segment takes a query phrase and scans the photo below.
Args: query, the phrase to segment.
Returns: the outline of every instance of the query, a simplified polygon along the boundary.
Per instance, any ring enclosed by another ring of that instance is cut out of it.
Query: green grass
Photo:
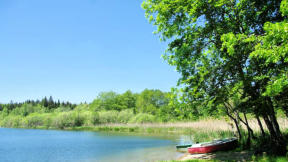
[[[212,160],[198,159],[195,159],[191,160],[187,160],[183,162],[217,162],[220,160]],[[184,161],[173,160],[171,161],[160,161],[163,162],[182,162]]]
[[[283,157],[269,156],[253,156],[252,159],[253,161],[262,162],[286,162],[288,161],[288,157]]]

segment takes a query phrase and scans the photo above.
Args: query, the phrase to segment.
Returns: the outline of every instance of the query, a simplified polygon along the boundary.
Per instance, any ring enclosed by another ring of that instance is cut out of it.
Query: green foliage
[[[99,113],[97,112],[92,112],[90,116],[91,123],[94,125],[100,124],[100,120]]]
[[[160,107],[161,107],[168,104],[168,101],[167,94],[162,92],[159,90],[150,90],[146,89],[140,93],[137,98],[136,104],[137,112],[147,113],[156,114]]]
[[[140,113],[138,114],[129,120],[129,123],[148,123],[157,122],[157,120],[155,116],[150,114],[142,113]]]
[[[252,161],[263,162],[286,162],[288,159],[287,157],[282,157],[270,156],[265,155],[261,156],[254,156],[252,157]]]
[[[10,114],[15,115],[27,116],[28,115],[35,112],[43,113],[45,112],[44,108],[39,105],[34,105],[26,103],[24,104],[20,107],[17,107],[10,112]]]
[[[202,142],[211,141],[215,139],[218,139],[229,138],[233,137],[233,133],[230,131],[217,131],[201,130],[197,130],[198,132],[193,133],[193,141],[198,142]]]
[[[141,123],[164,122],[168,122],[194,120],[207,116],[206,113],[199,110],[195,111],[191,111],[190,107],[194,105],[185,102],[177,90],[167,93],[159,90],[150,90],[146,89],[139,94],[128,91],[122,94],[118,94],[110,92],[102,93],[90,104],[79,104],[72,107],[68,104],[61,104],[60,101],[51,103],[59,106],[56,108],[49,108],[48,103],[47,107],[42,105],[46,102],[44,98],[42,104],[41,104],[36,101],[31,101],[15,105],[10,110],[6,107],[12,107],[8,104],[2,106],[2,111],[0,111],[0,126],[7,127],[39,128],[51,128],[64,129],[87,126],[87,127],[101,125],[99,124],[120,123]]]
[[[76,111],[77,112],[64,112],[57,114],[58,115],[54,117],[53,120],[52,126],[60,129],[72,127],[75,127],[80,126],[84,124],[84,117],[80,113]]]
[[[101,92],[98,96],[92,103],[90,106],[91,109],[95,111],[104,110],[115,110],[119,111],[124,109],[133,108],[135,107],[136,96],[130,91],[126,91],[126,92],[122,94],[118,94],[114,92],[110,91],[111,92]]]
[[[142,5],[145,10],[146,16],[157,28],[156,33],[160,35],[160,39],[168,42],[168,47],[163,57],[170,65],[175,66],[181,77],[178,82],[180,86],[180,103],[185,103],[193,114],[197,114],[214,115],[224,111],[236,124],[240,113],[251,113],[258,117],[263,117],[268,128],[270,134],[282,154],[286,152],[285,142],[281,134],[275,114],[276,109],[281,107],[288,116],[288,43],[288,18],[287,0],[198,0],[145,0]],[[186,106],[179,106],[177,112]]]
[[[156,33],[160,34],[162,40],[169,40],[168,48],[164,58],[171,65],[176,66],[176,70],[182,74],[179,83],[184,86],[182,91],[186,103],[192,103],[198,107],[191,106],[191,109],[202,107],[211,110],[216,106],[229,99],[229,89],[237,87],[240,82],[244,84],[236,90],[244,90],[242,98],[255,96],[255,101],[262,98],[251,89],[262,92],[266,89],[278,89],[271,92],[276,93],[282,92],[283,88],[278,84],[287,84],[282,82],[287,79],[287,74],[283,75],[280,73],[282,80],[277,82],[277,85],[269,87],[269,84],[273,84],[273,81],[267,82],[267,78],[264,74],[271,71],[270,77],[281,71],[285,73],[287,71],[285,62],[276,61],[285,58],[287,53],[286,48],[287,43],[285,30],[287,26],[286,22],[279,22],[284,19],[279,12],[281,0],[250,1],[246,0],[235,1],[185,0],[145,0],[142,5],[146,12],[146,16],[157,28]],[[273,63],[280,65],[278,72],[273,72],[276,66],[265,66],[264,60],[258,61],[261,57],[255,58],[257,49],[265,47],[265,41],[261,38],[264,33],[265,30],[268,35],[266,36],[269,49],[276,51],[275,48],[270,46],[271,39],[279,49],[277,55],[269,53],[268,49],[262,50],[268,58],[269,56]],[[281,11],[285,14],[287,2],[283,0]],[[259,80],[258,77],[266,79]],[[274,31],[271,26],[275,26]],[[250,103],[256,103],[254,100]],[[269,35],[272,35],[270,40]],[[272,24],[276,22],[280,23]]]
[[[71,107],[63,106],[59,106],[58,108],[53,111],[56,112],[68,112],[72,110]]]
[[[21,116],[15,116],[9,115],[11,116],[8,116],[1,120],[1,126],[8,127],[22,127],[23,120]]]
[[[118,114],[119,112],[115,110],[112,110],[108,111],[100,111],[99,114],[100,119],[99,117],[99,119],[100,123],[116,123],[117,121]]]
[[[25,118],[25,120],[24,127],[33,128],[34,128],[44,125],[44,121],[46,121],[42,119],[44,119],[42,116],[42,115],[35,113],[33,114],[31,114]]]
[[[119,112],[117,119],[118,119],[118,123],[128,123],[130,119],[131,119],[135,116],[133,112],[133,110],[129,109],[125,109],[127,110],[123,110]]]
[[[288,1],[286,0],[282,0],[281,5],[280,11],[281,10],[283,16],[288,16]]]

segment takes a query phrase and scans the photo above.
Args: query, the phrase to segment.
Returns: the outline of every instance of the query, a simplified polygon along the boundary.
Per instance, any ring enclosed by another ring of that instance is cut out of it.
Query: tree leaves
[[[176,0],[145,0],[142,5],[153,24],[157,26],[157,32],[163,40],[167,40],[169,43],[166,53],[163,57],[170,65],[175,66],[177,71],[182,74],[179,83],[183,88],[184,92],[191,103],[207,104],[214,107],[220,104],[242,90],[241,98],[251,97],[249,100],[242,100],[242,102],[250,102],[255,105],[262,96],[281,92],[280,84],[284,86],[283,82],[278,80],[287,69],[287,63],[288,59],[287,54],[288,46],[287,31],[288,25],[279,12],[281,2],[281,11],[283,15],[287,15],[287,0],[267,0]],[[266,93],[266,89],[271,89],[271,93]]]

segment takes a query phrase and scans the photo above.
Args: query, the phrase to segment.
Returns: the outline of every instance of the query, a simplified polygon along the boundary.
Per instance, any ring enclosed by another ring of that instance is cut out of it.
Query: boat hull
[[[222,151],[234,149],[236,146],[237,148],[237,139],[232,139],[231,141],[215,144],[213,144],[205,146],[193,147],[189,147],[188,150],[189,153],[194,154],[208,153],[218,151]]]
[[[192,146],[192,144],[188,144],[184,145],[177,145],[176,148],[178,149],[183,148],[187,148]]]

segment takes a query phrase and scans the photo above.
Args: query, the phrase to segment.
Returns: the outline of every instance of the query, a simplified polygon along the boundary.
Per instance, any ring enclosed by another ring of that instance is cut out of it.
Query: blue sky
[[[121,93],[129,89],[135,92],[140,92],[146,88],[167,91],[176,84],[179,74],[160,57],[167,45],[160,42],[157,36],[152,34],[155,28],[145,19],[143,10],[141,6],[142,0],[80,0],[0,0],[0,84],[0,102],[5,103],[12,100],[17,102],[29,99],[39,99],[45,96],[52,96],[57,99],[79,103],[85,101],[90,102],[102,91],[114,91]]]

